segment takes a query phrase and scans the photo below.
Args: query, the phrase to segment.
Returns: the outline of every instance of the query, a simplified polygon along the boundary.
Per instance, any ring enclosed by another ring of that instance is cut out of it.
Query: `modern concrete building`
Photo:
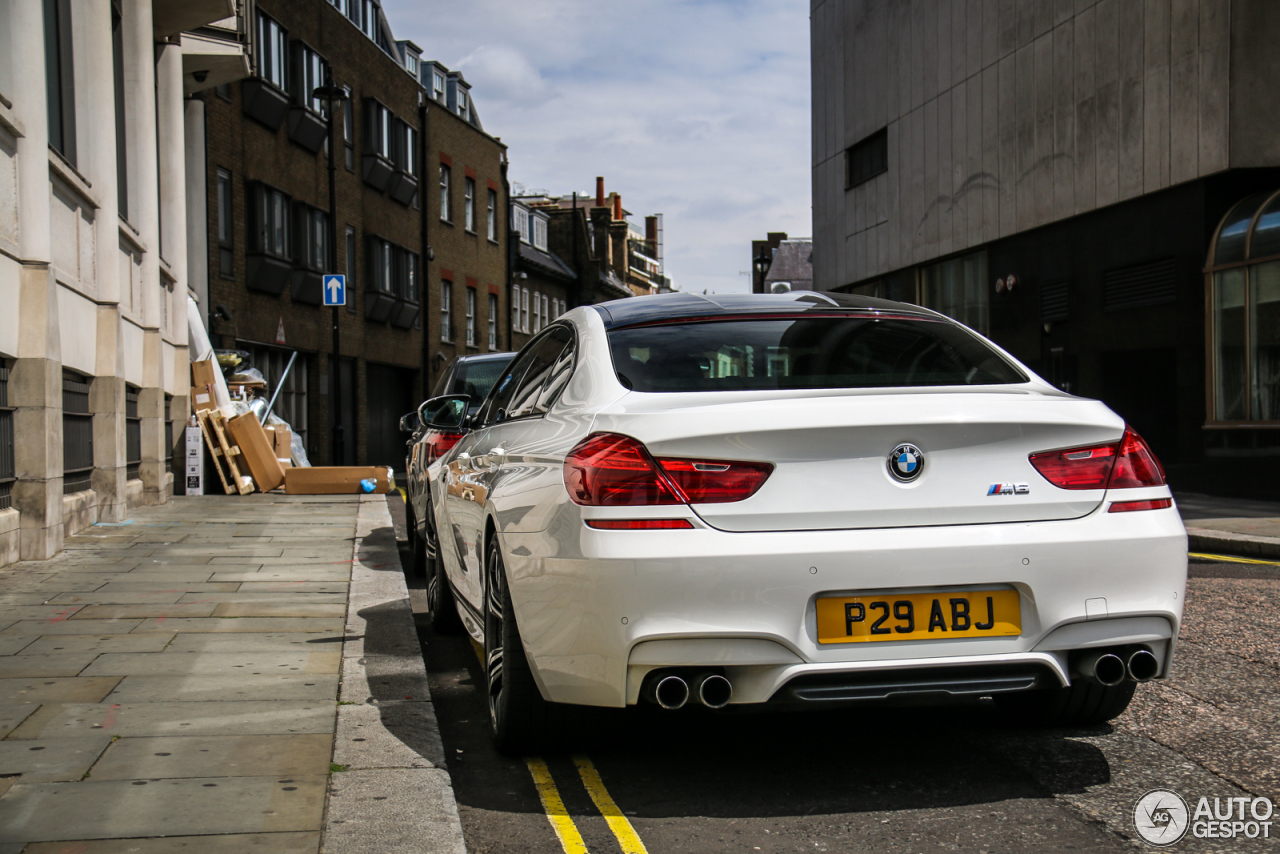
[[[138,503],[163,503],[172,493],[173,441],[186,416],[189,378],[187,347],[188,256],[185,95],[247,73],[242,0],[25,0],[0,3],[0,514],[0,564],[49,557],[61,549],[63,537],[97,521],[119,521]]]
[[[1280,4],[1262,0],[812,0],[814,264],[816,286],[910,300],[944,311],[988,335],[1062,388],[1106,401],[1145,435],[1172,470],[1174,486],[1233,494],[1272,494],[1280,467],[1280,298],[1267,241],[1255,239],[1276,219],[1270,193],[1280,188],[1280,87],[1277,81]]]

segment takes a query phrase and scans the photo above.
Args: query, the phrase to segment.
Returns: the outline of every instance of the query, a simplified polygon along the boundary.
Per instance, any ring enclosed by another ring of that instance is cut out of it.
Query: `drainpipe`
[[[505,151],[501,154],[500,171],[503,196],[502,208],[505,212],[506,246],[506,267],[504,279],[509,302],[506,313],[507,337],[507,350],[515,351],[514,343],[513,312],[511,302],[515,297],[514,275],[516,266],[515,259],[519,237],[511,231],[512,207],[508,174],[509,162]]]
[[[419,109],[420,134],[419,138],[421,214],[421,279],[419,283],[422,324],[422,368],[423,384],[422,393],[424,401],[429,395],[432,387],[430,342],[429,301],[430,266],[434,254],[429,242],[429,230],[430,212],[426,188],[430,179],[428,172],[429,159],[428,152],[428,109],[427,100],[420,91],[419,96],[421,101]]]

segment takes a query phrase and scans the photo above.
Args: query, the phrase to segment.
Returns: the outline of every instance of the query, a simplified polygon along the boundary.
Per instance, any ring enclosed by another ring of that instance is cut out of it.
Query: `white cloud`
[[[749,289],[750,240],[779,229],[798,236],[810,234],[809,18],[806,0],[660,0],[623,4],[568,0],[476,0],[463,4],[406,0],[382,0],[396,35],[422,44],[426,56],[464,72],[487,130],[509,145],[513,180],[553,192],[593,189],[595,175],[605,175],[607,189],[621,192],[626,206],[638,215],[664,212],[667,270],[682,289],[728,291]]]

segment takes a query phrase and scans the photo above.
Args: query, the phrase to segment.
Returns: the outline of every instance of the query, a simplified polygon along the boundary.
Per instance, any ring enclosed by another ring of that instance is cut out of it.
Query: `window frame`
[[[328,265],[329,250],[328,246],[329,232],[328,213],[317,207],[301,202],[295,202],[293,213],[294,238],[292,246],[295,266],[319,273],[324,273]]]
[[[258,63],[257,76],[283,93],[289,94],[288,43],[288,32],[276,19],[257,8],[257,43]]]
[[[477,304],[477,295],[475,287],[466,287],[466,309],[465,344],[469,347],[478,347],[478,341],[476,320]]]
[[[497,192],[491,188],[487,188],[487,237],[491,242],[498,243],[497,213]]]
[[[344,86],[347,95],[343,103],[343,133],[345,153],[345,164],[348,171],[355,171],[355,122],[353,93],[350,86]]]
[[[394,165],[396,162],[395,127],[398,120],[390,109],[375,97],[366,97],[364,106],[365,114],[365,155],[373,154]]]
[[[447,279],[442,279],[440,306],[440,317],[441,321],[440,332],[440,340],[445,343],[453,343],[454,339],[452,325],[452,296],[453,282]]]
[[[250,186],[251,203],[248,207],[248,243],[251,252],[269,256],[292,263],[292,197],[284,191],[263,182],[253,182]],[[283,249],[278,248],[276,241],[267,239],[269,231],[276,233],[284,240]],[[283,216],[283,222],[275,222],[277,215]]]
[[[498,339],[498,318],[500,311],[498,295],[491,292],[488,296],[488,315],[487,319],[488,331],[488,348],[491,352],[499,350]]]
[[[43,0],[44,34],[48,136],[48,145],[73,166],[77,165],[77,149],[73,25],[70,0]]]
[[[475,203],[476,179],[468,176],[464,176],[464,228],[468,233],[475,234]]]
[[[887,172],[889,167],[887,137],[888,130],[887,126],[868,135],[845,150],[845,189],[851,189]]]
[[[440,162],[439,171],[440,217],[441,221],[453,224],[451,196],[451,165]]]
[[[294,40],[294,61],[293,98],[296,105],[302,107],[323,118],[327,118],[327,101],[314,95],[315,89],[324,85],[328,78],[329,64],[325,58],[303,41]]]

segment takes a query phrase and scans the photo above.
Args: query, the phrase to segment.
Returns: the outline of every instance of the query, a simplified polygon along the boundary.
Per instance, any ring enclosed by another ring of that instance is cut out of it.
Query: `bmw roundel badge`
[[[925,457],[918,447],[905,443],[898,446],[890,453],[887,461],[889,473],[897,480],[903,482],[911,482],[917,479],[922,474],[925,464]]]

